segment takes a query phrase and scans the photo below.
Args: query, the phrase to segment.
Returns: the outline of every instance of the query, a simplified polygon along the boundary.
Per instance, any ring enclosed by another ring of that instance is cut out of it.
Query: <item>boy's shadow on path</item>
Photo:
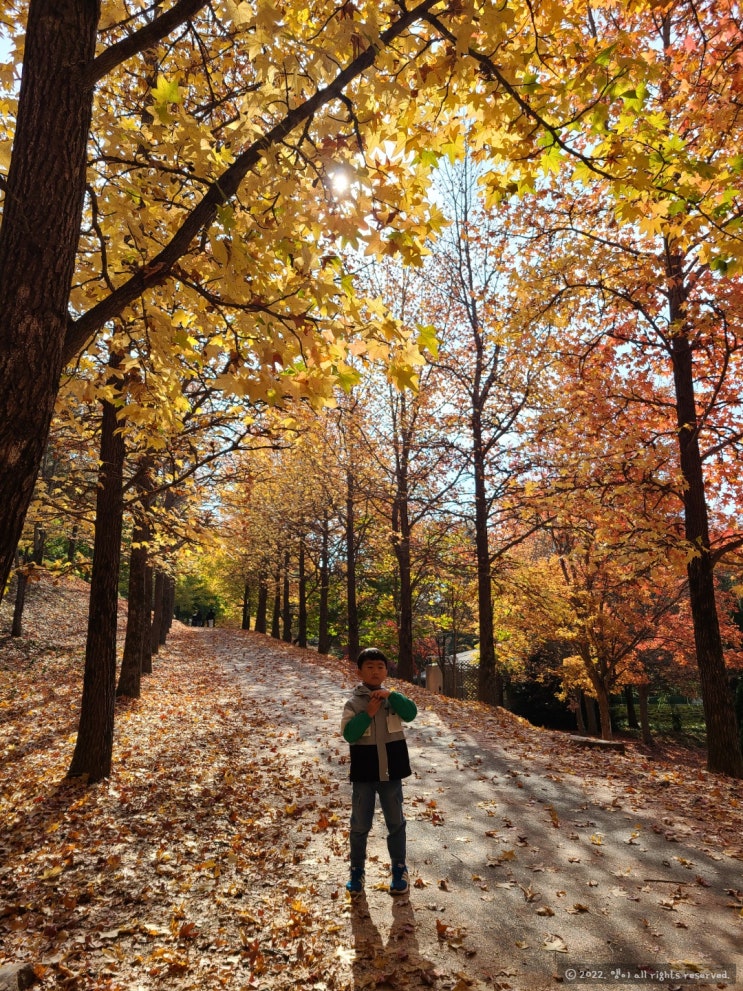
[[[385,989],[432,986],[435,982],[435,966],[433,962],[420,956],[414,912],[408,895],[392,899],[392,923],[386,945],[372,917],[366,896],[363,892],[352,899],[350,915],[354,944],[355,958],[352,965],[355,991],[372,988]],[[417,983],[411,982],[411,977],[418,977]]]

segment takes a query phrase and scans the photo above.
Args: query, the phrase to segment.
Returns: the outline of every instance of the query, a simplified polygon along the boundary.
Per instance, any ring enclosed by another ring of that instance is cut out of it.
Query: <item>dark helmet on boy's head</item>
[[[370,647],[361,651],[357,659],[357,667],[360,668],[365,661],[375,661],[382,660],[387,668],[389,665],[389,660],[380,648]]]

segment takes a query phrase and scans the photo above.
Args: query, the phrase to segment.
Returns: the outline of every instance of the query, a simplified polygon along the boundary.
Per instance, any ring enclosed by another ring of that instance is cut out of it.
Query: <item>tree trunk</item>
[[[577,732],[582,735],[586,735],[586,725],[583,712],[583,702],[584,694],[581,689],[577,689],[575,694],[577,702],[576,709],[576,714]]]
[[[355,532],[355,484],[353,474],[349,469],[347,473],[346,524],[345,540],[346,544],[346,570],[348,659],[354,663],[360,652],[360,640],[357,595]]]
[[[87,150],[93,95],[92,86],[84,81],[85,71],[95,53],[100,0],[32,0],[28,5],[24,60],[11,162],[4,188],[3,214],[0,229],[0,504],[4,520],[0,535],[0,600],[4,592],[44,451],[63,366],[63,345],[67,328],[69,295],[74,272],[86,180]]]
[[[597,716],[597,705],[596,700],[584,693],[583,698],[585,703],[586,713],[586,719],[589,735],[599,737],[599,724]]]
[[[671,339],[681,473],[684,480],[683,488],[685,537],[694,555],[687,564],[687,572],[696,650],[707,731],[707,769],[739,778],[743,777],[743,764],[733,704],[729,690],[716,603],[703,466],[700,450],[695,395],[692,347],[684,324],[685,318],[686,291],[683,276],[683,259],[669,250],[669,292],[671,321],[682,327]]]
[[[411,682],[414,674],[413,653],[413,622],[411,565],[410,550],[410,528],[408,523],[407,496],[399,493],[393,513],[393,546],[398,566],[399,579],[398,628],[398,677]]]
[[[21,637],[23,633],[23,615],[25,606],[28,583],[28,574],[27,567],[32,560],[34,564],[41,566],[43,561],[46,537],[46,531],[35,525],[34,532],[34,542],[33,551],[28,550],[17,556],[17,580],[11,631],[11,637]]]
[[[301,537],[299,545],[299,558],[298,567],[299,575],[298,582],[299,586],[298,591],[299,596],[298,611],[298,631],[297,640],[299,647],[307,648],[307,582],[305,562],[305,548],[304,537]]]
[[[25,601],[28,582],[28,577],[25,569],[28,562],[26,553],[17,553],[16,582],[16,590],[11,630],[11,637],[21,637],[23,634],[23,614],[25,606]]]
[[[637,729],[640,728],[634,703],[634,695],[633,686],[629,684],[625,686],[624,693],[628,722],[628,726],[633,729]]]
[[[493,705],[503,706],[503,678],[497,668],[495,654],[492,591],[492,573],[489,542],[489,518],[485,474],[485,457],[482,433],[481,412],[475,402],[472,419],[474,488],[475,492],[475,540],[477,564],[478,621],[479,645],[478,697],[480,701]]]
[[[601,733],[601,738],[605,740],[613,740],[613,733],[611,721],[611,711],[609,693],[603,683],[596,687],[598,698],[598,703]]]
[[[71,534],[68,542],[67,555],[67,563],[73,563],[75,558],[77,546],[77,541],[78,527],[76,523],[72,528]]]
[[[175,578],[170,575],[166,575],[165,584],[164,605],[161,644],[165,644],[168,636],[172,627],[174,613],[175,597]]]
[[[318,631],[318,653],[327,654],[330,648],[329,625],[329,610],[328,606],[329,588],[329,521],[327,511],[323,517],[322,540],[321,550]]]
[[[145,600],[146,584],[148,527],[140,522],[135,525],[132,536],[132,547],[130,553],[130,560],[128,590],[128,613],[124,648],[116,695],[132,698],[140,698],[144,640],[149,635],[148,612]]]
[[[142,648],[142,675],[151,674],[153,670],[152,663],[152,650],[151,637],[152,615],[153,593],[153,568],[147,563],[145,575],[145,593],[144,597],[146,622],[146,631]]]
[[[648,704],[650,691],[650,684],[640,684],[638,688],[640,719],[641,733],[643,743],[651,747],[654,743],[650,729],[649,710]]]
[[[246,579],[244,583],[243,601],[242,608],[242,621],[241,628],[244,630],[250,630],[250,607],[251,591],[249,581]]]
[[[23,637],[23,613],[25,605],[25,599],[28,582],[27,573],[23,570],[18,570],[16,574],[17,581],[11,630],[11,637]]]
[[[40,566],[43,564],[43,560],[47,535],[45,530],[37,525],[34,528],[34,542],[33,559],[34,563]]]
[[[254,628],[256,632],[266,634],[267,630],[268,584],[265,573],[260,572],[258,582],[258,598],[256,612],[255,624]]]
[[[158,653],[161,640],[161,630],[163,618],[165,576],[163,572],[159,569],[154,572],[154,602],[150,635],[151,651],[153,656]]]
[[[271,636],[276,640],[280,639],[281,602],[281,568],[277,567],[274,578],[274,594],[273,601],[272,624]]]
[[[291,622],[290,579],[290,554],[288,550],[284,553],[283,574],[283,596],[282,619],[282,638],[284,642],[292,643]]]
[[[89,784],[110,775],[113,744],[116,669],[116,646],[119,572],[123,510],[123,470],[125,447],[117,419],[115,406],[104,401],[101,448],[101,464],[96,505],[95,532],[82,704],[76,745],[68,777],[86,776]]]

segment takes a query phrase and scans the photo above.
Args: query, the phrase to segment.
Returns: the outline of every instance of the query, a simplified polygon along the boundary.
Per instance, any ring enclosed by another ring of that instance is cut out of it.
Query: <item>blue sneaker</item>
[[[365,878],[364,868],[351,868],[350,873],[350,877],[346,885],[346,890],[352,894],[357,894],[363,891]]]
[[[407,868],[405,864],[392,864],[392,879],[389,888],[390,895],[400,895],[406,893],[409,887],[409,880]]]

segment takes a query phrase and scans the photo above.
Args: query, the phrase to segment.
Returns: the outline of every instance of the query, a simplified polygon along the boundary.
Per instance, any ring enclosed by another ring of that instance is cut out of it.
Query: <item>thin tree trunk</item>
[[[330,648],[328,599],[329,591],[329,519],[326,511],[323,517],[322,540],[321,550],[318,631],[318,653],[327,654]]]
[[[76,555],[77,543],[78,527],[76,523],[72,528],[71,534],[68,542],[67,555],[67,559],[68,563],[73,563]]]
[[[307,648],[307,581],[305,563],[305,549],[304,536],[299,541],[298,580],[298,594],[299,598],[298,607],[298,629],[297,640],[299,647]]]
[[[633,686],[629,684],[625,686],[624,695],[627,712],[628,726],[633,729],[639,729],[639,724],[637,714],[634,703],[634,693]]]
[[[281,572],[280,567],[277,567],[274,578],[274,591],[271,636],[276,640],[280,639],[281,601]]]
[[[597,702],[598,706],[601,732],[601,737],[606,740],[613,740],[613,733],[611,721],[611,711],[609,695],[604,684],[596,686],[598,698]]]
[[[288,550],[284,553],[283,576],[283,596],[282,619],[282,638],[284,642],[292,643],[291,620],[290,581],[290,554]]]
[[[499,706],[503,706],[503,686],[502,677],[497,667],[495,654],[492,592],[492,574],[489,541],[489,519],[485,475],[485,458],[482,434],[481,412],[475,403],[472,419],[474,485],[475,493],[475,541],[477,564],[477,581],[479,648],[478,697],[480,701]]]
[[[596,700],[584,693],[584,698],[586,709],[586,717],[589,735],[598,737],[600,735],[599,730],[599,724],[597,716],[597,705]]]
[[[412,587],[410,548],[410,528],[408,523],[407,500],[407,493],[399,491],[393,514],[393,547],[397,561],[399,578],[398,627],[398,677],[411,682],[414,673],[413,656]]]
[[[348,658],[354,663],[360,651],[360,641],[357,596],[355,530],[355,486],[353,474],[349,469],[347,473],[346,524],[346,569]]]
[[[144,640],[149,635],[148,614],[145,600],[147,560],[147,543],[149,532],[146,524],[140,522],[134,526],[129,561],[128,608],[127,623],[123,657],[116,691],[116,695],[132,698],[140,698]]]
[[[242,608],[242,621],[241,628],[244,630],[250,630],[250,610],[251,590],[249,581],[246,579],[244,583],[243,601]]]
[[[651,747],[654,743],[650,729],[649,710],[648,704],[650,691],[650,684],[640,684],[638,688],[640,719],[641,733],[643,743]]]
[[[575,694],[576,694],[577,703],[575,713],[576,711],[577,732],[582,735],[586,735],[586,723],[584,718],[583,703],[584,694],[581,689],[577,689]]]
[[[96,506],[95,535],[82,704],[76,745],[68,775],[72,777],[86,776],[89,784],[110,775],[113,744],[116,669],[116,645],[119,572],[123,510],[123,470],[125,447],[117,419],[115,406],[104,401],[101,448],[101,464]]]
[[[28,580],[26,566],[28,562],[26,554],[17,553],[16,582],[16,590],[11,630],[11,637],[21,637],[23,634],[23,617]]]
[[[43,564],[43,560],[47,535],[45,530],[38,526],[34,526],[34,544],[33,559],[34,563],[40,566]]]
[[[266,634],[267,630],[268,587],[268,584],[265,572],[260,572],[258,582],[258,599],[256,609],[256,615],[254,628],[256,632]]]
[[[88,136],[91,118],[93,89],[84,74],[95,53],[100,5],[96,0],[32,0],[28,5],[23,66],[11,164],[5,181],[2,223],[0,227],[0,504],[3,518],[0,530],[0,601],[3,595],[44,452],[63,366],[63,346],[67,329],[69,292],[73,279],[86,182]]]
[[[152,616],[153,590],[153,570],[148,562],[145,573],[145,592],[144,597],[146,630],[142,647],[142,675],[151,674],[153,670],[152,661],[152,647],[151,638]]]
[[[164,646],[167,640],[167,635],[170,628],[171,600],[171,580],[169,575],[163,573],[162,596],[162,604],[160,616],[158,646]]]
[[[168,636],[172,627],[174,613],[175,597],[175,578],[170,575],[166,575],[164,600],[165,606],[163,614],[163,630],[162,634],[161,645],[165,644]]]
[[[164,603],[164,590],[165,576],[163,572],[159,569],[154,572],[154,601],[150,634],[151,651],[153,656],[158,653],[161,640],[161,631]]]
[[[34,543],[32,552],[26,552],[18,557],[18,563],[16,592],[11,630],[11,637],[21,637],[23,633],[23,615],[25,606],[28,583],[28,575],[27,566],[31,561],[38,566],[42,566],[46,539],[46,531],[37,525],[34,529]]]

